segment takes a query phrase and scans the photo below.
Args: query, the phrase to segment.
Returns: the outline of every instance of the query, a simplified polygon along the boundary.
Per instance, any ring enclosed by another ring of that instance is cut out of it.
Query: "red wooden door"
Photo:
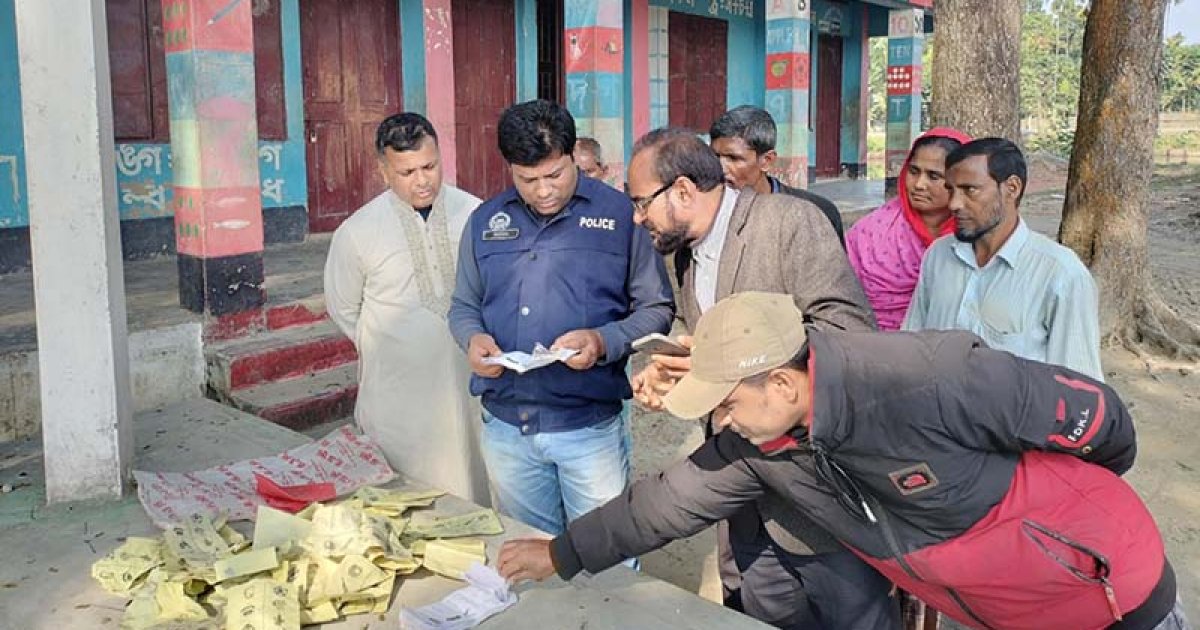
[[[301,25],[310,230],[316,232],[333,230],[347,217],[386,187],[375,167],[374,134],[382,119],[401,110],[401,66],[398,6],[395,0],[304,0],[301,4]]]
[[[497,123],[502,112],[515,101],[515,16],[513,0],[453,0],[452,12],[455,78],[455,122],[457,142],[457,186],[485,199],[502,191],[511,184],[507,166],[497,147]]]
[[[670,11],[668,18],[669,121],[671,125],[689,128],[701,133],[707,133],[711,125],[726,109],[727,81],[727,42],[728,26],[727,21]]]
[[[842,64],[842,40],[836,36],[820,35],[818,39],[817,89],[816,146],[816,159],[815,172],[818,177],[837,177],[840,172],[840,138],[841,116]]]

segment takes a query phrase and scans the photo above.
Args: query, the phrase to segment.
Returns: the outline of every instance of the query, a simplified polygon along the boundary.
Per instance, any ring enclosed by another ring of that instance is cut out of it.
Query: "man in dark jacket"
[[[837,207],[831,200],[806,190],[787,186],[769,174],[776,158],[777,127],[769,112],[758,107],[743,105],[723,113],[712,125],[709,132],[711,145],[721,161],[727,184],[736,189],[752,189],[759,194],[782,194],[792,196],[814,204],[830,222],[840,242],[844,243],[844,230],[841,215]]]
[[[664,255],[684,246],[686,253],[675,261],[681,275],[677,310],[683,327],[693,331],[702,314],[725,296],[750,290],[787,293],[808,316],[814,329],[874,331],[874,317],[842,247],[816,207],[794,198],[726,187],[719,158],[691,130],[667,127],[650,132],[635,144],[629,166],[627,190],[636,208],[634,219],[651,234],[656,248]],[[888,582],[773,492],[718,526],[718,557],[725,604],[784,630],[896,630],[900,623]],[[646,409],[659,409],[659,395],[667,392],[688,370],[686,357],[653,356],[651,363],[633,379],[635,397]]]
[[[745,292],[725,300],[705,314],[695,336],[692,371],[666,398],[667,408],[680,417],[697,417],[715,409],[724,430],[680,464],[638,483],[617,498],[579,519],[554,541],[512,541],[501,550],[498,568],[509,579],[541,579],[556,571],[566,579],[585,569],[591,573],[698,531],[770,489],[787,496],[850,549],[897,584],[957,620],[976,628],[1016,629],[1187,628],[1175,597],[1175,579],[1155,523],[1136,493],[1118,476],[1131,468],[1136,452],[1133,422],[1112,388],[1065,368],[1030,361],[987,348],[977,336],[959,331],[911,333],[836,333],[805,330],[801,314],[788,296]]]

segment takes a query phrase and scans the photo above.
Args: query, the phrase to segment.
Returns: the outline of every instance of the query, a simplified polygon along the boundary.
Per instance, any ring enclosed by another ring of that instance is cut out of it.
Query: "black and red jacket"
[[[565,579],[584,569],[595,572],[698,531],[770,491],[802,507],[811,518],[898,585],[957,620],[978,628],[1044,629],[1150,628],[1167,615],[1175,601],[1174,583],[1156,524],[1137,494],[1118,476],[1131,468],[1136,452],[1134,427],[1126,409],[1110,387],[1064,368],[1026,360],[986,347],[978,337],[964,332],[878,333],[809,333],[812,400],[807,427],[759,449],[727,430],[714,437],[683,462],[638,483],[606,505],[574,521],[552,546],[556,568]]]

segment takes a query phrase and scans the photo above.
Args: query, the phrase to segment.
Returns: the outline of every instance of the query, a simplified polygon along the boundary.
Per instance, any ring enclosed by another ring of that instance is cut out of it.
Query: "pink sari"
[[[901,170],[898,182],[898,195],[854,224],[846,234],[846,243],[849,259],[875,313],[879,330],[898,330],[903,322],[919,277],[922,258],[927,248],[936,238],[954,232],[954,218],[945,221],[937,235],[930,234],[917,212],[909,206],[906,181],[909,162],[912,158],[911,151]],[[954,129],[939,127],[930,130],[921,136],[946,136],[964,143],[970,141],[970,137]]]
[[[893,199],[855,223],[846,234],[846,244],[851,264],[875,313],[879,330],[898,330],[904,318],[919,276],[921,262],[927,246],[907,220],[899,197]]]

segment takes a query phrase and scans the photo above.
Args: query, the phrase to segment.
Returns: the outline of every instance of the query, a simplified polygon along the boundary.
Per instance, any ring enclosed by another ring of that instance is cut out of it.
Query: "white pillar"
[[[15,7],[28,179],[30,229],[35,295],[47,501],[53,502],[121,496],[132,457],[132,426],[125,302],[115,182],[114,145],[104,0],[77,2],[66,12],[61,3],[42,0],[16,0]]]

